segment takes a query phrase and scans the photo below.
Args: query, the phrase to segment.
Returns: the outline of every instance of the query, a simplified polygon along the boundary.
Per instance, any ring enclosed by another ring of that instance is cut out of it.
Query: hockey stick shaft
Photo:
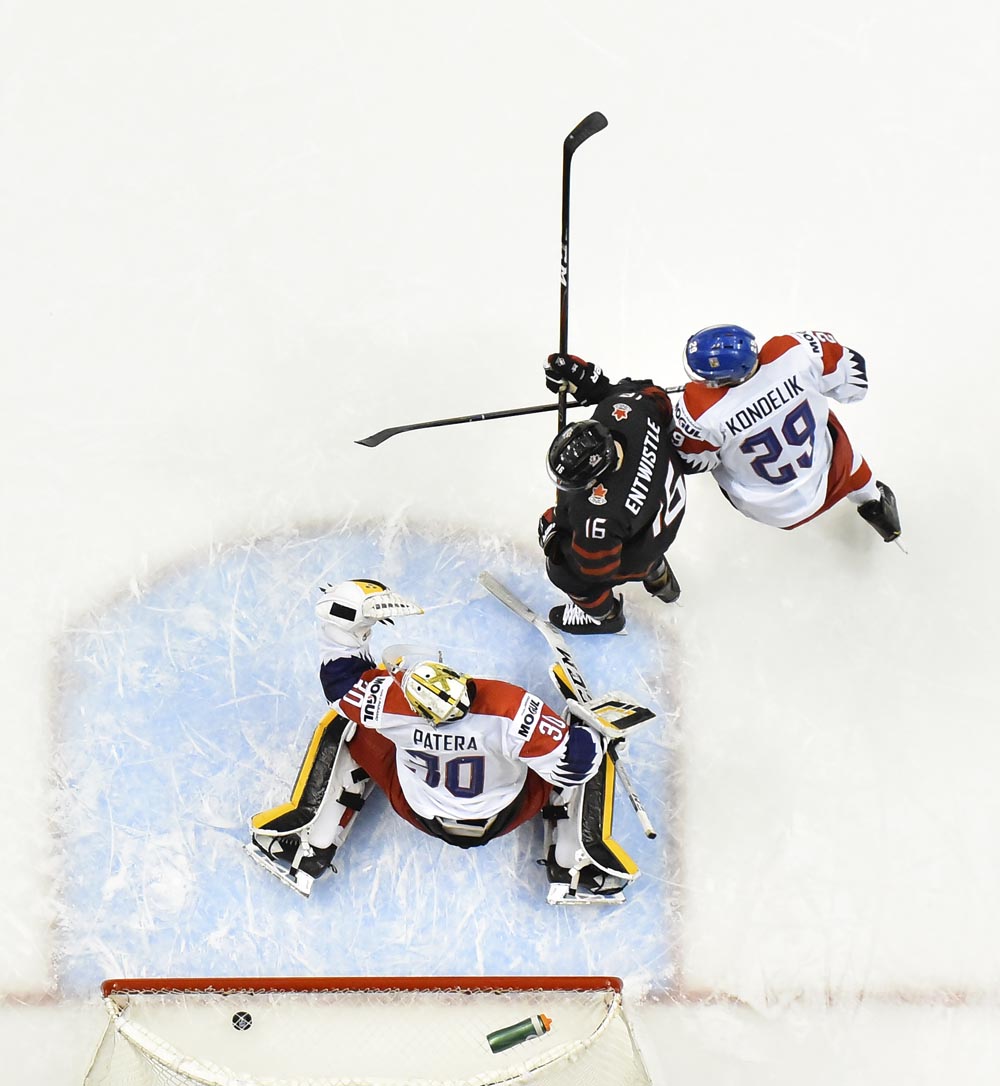
[[[657,835],[655,830],[629,776],[624,766],[621,762],[616,743],[611,743],[608,747],[608,753],[613,763],[615,771],[622,783],[647,838],[654,839]]]
[[[566,670],[579,696],[579,701],[590,701],[590,693],[588,687],[559,631],[543,619],[488,572],[484,571],[479,576],[480,583],[496,598],[517,615],[537,628]]]
[[[563,666],[576,691],[578,701],[590,701],[589,690],[580,670],[560,633],[549,623],[543,619],[488,572],[484,571],[479,576],[480,583],[497,599],[520,617],[534,626],[541,632]],[[655,838],[656,834],[643,805],[618,755],[617,744],[613,742],[608,744],[608,752],[617,775],[622,782],[632,806],[647,837]]]
[[[367,447],[375,447],[397,434],[423,429],[461,424],[470,422],[485,421],[559,410],[559,404],[549,404],[492,412],[480,413],[464,416],[422,422],[383,429],[362,439],[356,439],[354,443]],[[683,391],[684,385],[665,389],[668,394],[675,394]],[[587,406],[582,404],[570,404],[569,407]]]
[[[607,119],[602,113],[595,111],[582,120],[564,140],[563,149],[562,183],[561,236],[559,349],[560,354],[566,354],[568,350],[569,279],[570,201],[570,185],[571,163],[574,152],[586,139],[607,127]],[[558,431],[562,431],[566,423],[567,391],[564,384],[558,395]]]
[[[422,429],[454,425],[471,422],[484,421],[558,410],[558,405],[551,404],[540,405],[494,412],[480,413],[464,416],[422,422],[383,429],[363,439],[357,439],[355,443],[368,447],[375,447],[397,434]]]

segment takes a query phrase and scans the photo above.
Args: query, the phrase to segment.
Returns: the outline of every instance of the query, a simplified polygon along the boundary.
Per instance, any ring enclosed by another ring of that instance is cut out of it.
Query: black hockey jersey
[[[641,579],[651,573],[677,534],[686,503],[686,487],[681,463],[671,440],[673,413],[669,396],[659,387],[646,381],[623,381],[613,386],[607,396],[595,408],[592,417],[607,427],[623,452],[621,464],[588,490],[561,492],[556,509],[556,525],[559,530],[559,558],[582,579],[596,584],[612,584]]]

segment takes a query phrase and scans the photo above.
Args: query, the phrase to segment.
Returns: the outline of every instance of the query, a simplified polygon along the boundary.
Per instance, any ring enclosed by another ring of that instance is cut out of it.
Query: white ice
[[[135,934],[184,909],[199,849],[227,846],[235,819],[223,786],[193,797],[190,824],[152,824],[122,843],[129,822],[102,805],[117,744],[147,745],[150,799],[180,793],[143,714],[95,721],[93,760],[62,761],[88,679],[121,675],[122,690],[157,690],[169,715],[175,679],[223,681],[231,648],[252,661],[236,593],[221,585],[183,604],[196,666],[171,638],[180,601],[161,594],[218,574],[235,555],[351,530],[464,537],[517,570],[539,605],[555,596],[529,574],[536,516],[551,500],[540,457],[554,427],[548,415],[401,436],[372,451],[352,440],[390,424],[544,402],[539,362],[557,343],[560,140],[585,113],[600,108],[611,124],[581,150],[574,166],[570,347],[611,371],[680,382],[682,341],[704,323],[735,319],[764,336],[811,326],[831,331],[868,358],[872,393],[840,415],[853,439],[899,496],[909,554],[883,545],[847,505],[793,534],[743,521],[701,478],[672,556],[685,592],[675,613],[629,592],[633,642],[662,655],[661,681],[673,704],[667,813],[676,836],[666,928],[668,994],[634,1008],[657,1083],[994,1083],[1000,1070],[998,708],[993,673],[997,631],[992,395],[1000,159],[994,137],[1000,33],[995,7],[968,0],[944,8],[889,0],[815,8],[778,0],[686,6],[637,3],[363,4],[64,5],[44,2],[0,7],[0,262],[3,302],[0,508],[5,512],[2,789],[9,813],[2,913],[0,1036],[8,1065],[43,1086],[79,1081],[104,1023],[89,978],[144,966]],[[273,632],[287,618],[284,685],[234,691],[246,720],[263,707],[293,739],[262,749],[251,804],[280,800],[312,717],[312,659],[286,651],[300,631],[310,563],[256,589]],[[251,913],[258,871],[220,882],[218,945],[247,929],[276,942],[298,906],[276,895]],[[64,862],[66,845],[116,831],[139,882]],[[635,947],[653,936],[641,914],[639,883],[614,936]],[[161,672],[138,673],[134,642],[155,632]],[[332,943],[343,925],[332,885],[317,904]],[[188,743],[210,764],[215,735],[183,718]],[[146,855],[176,860],[144,872]]]

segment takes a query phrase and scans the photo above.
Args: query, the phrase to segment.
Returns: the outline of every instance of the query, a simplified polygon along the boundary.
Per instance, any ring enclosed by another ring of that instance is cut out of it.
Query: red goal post
[[[649,1086],[649,1079],[623,1007],[621,980],[613,977],[540,977],[155,978],[106,980],[101,989],[110,1020],[85,1081],[85,1086],[370,1086],[496,1086],[518,1082],[546,1086]],[[487,1036],[542,1016],[552,1022],[549,1031],[495,1052]]]

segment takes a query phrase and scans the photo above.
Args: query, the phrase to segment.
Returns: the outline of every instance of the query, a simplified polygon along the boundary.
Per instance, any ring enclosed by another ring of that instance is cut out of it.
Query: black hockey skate
[[[601,618],[589,614],[572,602],[551,609],[549,613],[549,622],[558,629],[571,634],[612,634],[621,632],[625,625],[624,609],[621,597],[613,597],[613,604],[609,612]]]
[[[311,856],[303,857],[297,868],[315,880],[327,870],[333,867],[332,861],[336,851],[336,845],[331,845],[323,847],[314,847]]]
[[[667,561],[665,556],[650,577],[644,580],[643,584],[647,592],[666,603],[673,603],[678,599],[681,591],[677,579]]]
[[[875,480],[881,495],[880,500],[874,500],[861,504],[858,508],[859,515],[877,531],[885,542],[893,542],[900,536],[901,530],[896,499],[891,489],[881,481]]]
[[[328,869],[336,871],[331,862],[337,849],[335,845],[312,848],[310,855],[300,855],[301,839],[296,835],[290,835],[279,838],[268,838],[254,834],[250,843],[243,847],[253,861],[286,885],[306,897],[310,895],[313,883]]]

